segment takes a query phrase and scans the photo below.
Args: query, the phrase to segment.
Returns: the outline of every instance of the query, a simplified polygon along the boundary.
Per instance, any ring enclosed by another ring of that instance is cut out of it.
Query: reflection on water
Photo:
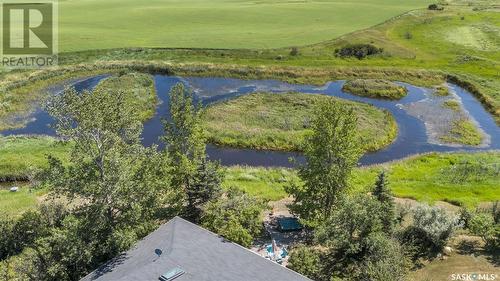
[[[361,165],[380,163],[405,157],[414,154],[435,151],[455,151],[459,150],[472,151],[500,148],[500,131],[493,118],[471,94],[456,85],[450,85],[462,101],[464,107],[483,130],[487,134],[491,137],[491,144],[486,148],[464,147],[460,148],[443,145],[430,144],[427,140],[425,126],[421,120],[411,116],[403,109],[401,105],[425,99],[428,89],[400,83],[408,88],[408,95],[400,100],[396,101],[375,99],[357,96],[345,93],[341,89],[344,81],[330,82],[320,87],[308,85],[296,85],[274,80],[247,80],[223,78],[178,77],[162,75],[154,76],[157,94],[162,103],[158,107],[155,116],[144,124],[144,129],[142,135],[144,145],[148,146],[154,144],[163,145],[158,139],[163,133],[162,118],[168,118],[168,108],[169,104],[168,91],[177,83],[182,83],[194,91],[204,105],[258,91],[276,93],[293,91],[297,92],[321,94],[338,97],[343,99],[368,103],[391,112],[398,123],[399,130],[397,139],[384,149],[364,155],[360,161]],[[269,151],[259,151],[248,149],[231,148],[208,145],[207,152],[211,158],[220,160],[223,165],[282,166],[294,166],[288,159],[295,158],[299,163],[303,161],[303,157],[297,153]],[[53,131],[47,126],[53,121],[44,110],[37,110],[33,116],[35,120],[22,129],[10,130],[0,132],[4,135],[29,134],[41,134],[54,135]],[[107,76],[101,75],[79,82],[74,85],[77,90],[91,89]]]

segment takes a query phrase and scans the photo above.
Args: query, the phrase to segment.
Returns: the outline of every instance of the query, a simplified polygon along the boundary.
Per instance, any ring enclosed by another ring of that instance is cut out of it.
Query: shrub
[[[428,10],[442,10],[444,9],[441,5],[435,4],[431,4],[428,6]]]
[[[407,257],[405,249],[395,240],[379,233],[371,235],[367,242],[367,251],[369,254],[366,258],[361,268],[361,280],[385,281],[388,280],[404,280],[410,268],[411,264],[409,258]]]
[[[412,214],[413,220],[413,224],[411,227],[414,233],[414,237],[418,238],[422,243],[422,245],[431,245],[431,251],[441,251],[444,246],[455,230],[459,225],[459,218],[448,214],[443,209],[436,207],[431,207],[427,205],[422,205],[413,209]]]
[[[374,55],[379,54],[383,52],[383,49],[370,44],[351,44],[335,50],[335,55],[339,57],[345,58],[346,57],[355,57],[361,60],[361,59]]]
[[[443,85],[439,85],[434,88],[434,92],[433,93],[438,96],[447,96],[449,95],[449,91],[447,87]]]
[[[261,215],[264,208],[264,203],[234,188],[230,188],[225,196],[221,197],[217,200],[211,201],[205,205],[201,219],[203,226],[221,235],[230,240],[246,247],[250,246],[254,238],[262,232]]]
[[[487,248],[493,249],[497,249],[500,245],[500,224],[496,224],[493,217],[489,214],[485,213],[480,213],[474,215],[469,222],[469,228],[472,233],[482,238],[485,243]]]
[[[473,215],[467,208],[463,207],[462,207],[459,212],[459,223],[465,228],[469,228],[469,223]]]
[[[292,47],[291,52],[290,50],[290,55],[293,56],[297,56],[299,53],[298,48],[296,47]]]

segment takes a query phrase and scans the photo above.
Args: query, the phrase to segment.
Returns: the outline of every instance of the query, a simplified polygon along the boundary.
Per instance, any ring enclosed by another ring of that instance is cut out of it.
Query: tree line
[[[206,139],[201,120],[202,109],[200,105],[195,103],[193,93],[179,83],[170,90],[170,117],[164,120],[165,135],[161,138],[167,148],[160,151],[157,146],[145,147],[141,144],[142,123],[138,118],[137,108],[127,101],[124,91],[98,89],[78,93],[73,88],[51,97],[45,108],[55,120],[54,127],[60,140],[71,144],[69,161],[65,162],[51,155],[47,156],[48,168],[38,171],[34,188],[42,188],[49,191],[47,197],[38,209],[23,213],[19,218],[0,218],[2,237],[0,244],[0,280],[78,280],[108,260],[127,250],[137,241],[174,216],[181,215],[247,247],[261,230],[262,202],[236,190],[223,192],[221,186],[224,176],[224,171],[218,162],[208,159],[205,149]]]

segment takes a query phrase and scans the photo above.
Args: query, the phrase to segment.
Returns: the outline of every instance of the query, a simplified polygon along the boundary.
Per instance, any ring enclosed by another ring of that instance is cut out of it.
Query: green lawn
[[[356,113],[358,117],[358,129],[366,150],[377,150],[392,142],[397,134],[397,125],[391,114],[366,104],[351,102],[317,94],[289,93],[284,94],[262,93],[258,93],[243,96],[208,107],[205,113],[209,142],[228,146],[245,147],[260,149],[285,150],[300,151],[305,136],[309,131],[308,127],[316,104],[325,99],[334,99],[346,106],[351,107]]]
[[[287,0],[152,0],[145,1],[129,0],[80,0],[78,1],[59,1],[59,29],[60,51],[70,51],[112,48],[137,47],[227,48],[270,48],[317,43],[357,30],[369,27],[412,9],[426,7],[430,0],[351,0],[347,1]]]

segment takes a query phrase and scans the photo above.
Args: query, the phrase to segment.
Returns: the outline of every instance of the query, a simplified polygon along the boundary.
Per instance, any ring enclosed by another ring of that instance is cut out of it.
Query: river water
[[[490,149],[500,149],[500,130],[493,118],[483,107],[477,99],[465,90],[455,85],[449,84],[450,88],[458,97],[461,101],[464,109],[474,121],[490,139],[489,145],[482,147],[463,146],[459,147],[429,143],[425,125],[423,121],[408,114],[404,109],[404,105],[428,98],[431,93],[430,89],[419,87],[404,83],[398,83],[407,87],[408,91],[407,96],[397,101],[376,99],[356,96],[346,93],[341,90],[344,81],[334,81],[321,86],[292,84],[274,80],[245,80],[228,78],[206,77],[183,77],[160,75],[155,75],[154,80],[156,91],[161,103],[158,107],[155,116],[145,123],[142,135],[144,145],[148,146],[153,144],[164,145],[158,140],[163,133],[162,118],[168,118],[169,104],[168,92],[176,83],[182,83],[195,92],[197,97],[204,106],[254,92],[270,92],[278,94],[292,91],[296,92],[322,94],[349,100],[367,103],[391,112],[398,124],[398,136],[394,142],[381,150],[365,154],[360,161],[360,165],[375,164],[403,158],[410,155],[434,151],[440,152],[457,151],[476,151]],[[290,167],[294,165],[289,159],[295,158],[297,163],[304,162],[303,157],[298,153],[271,151],[261,151],[250,149],[232,148],[208,145],[207,152],[210,158],[220,160],[223,165],[278,166]],[[1,131],[1,135],[56,135],[49,125],[53,123],[52,119],[46,112],[39,108],[30,117],[30,121],[24,128]],[[109,75],[99,75],[78,81],[70,84],[78,91],[89,90],[93,88]],[[61,91],[67,83],[62,83],[48,88],[53,92]]]

